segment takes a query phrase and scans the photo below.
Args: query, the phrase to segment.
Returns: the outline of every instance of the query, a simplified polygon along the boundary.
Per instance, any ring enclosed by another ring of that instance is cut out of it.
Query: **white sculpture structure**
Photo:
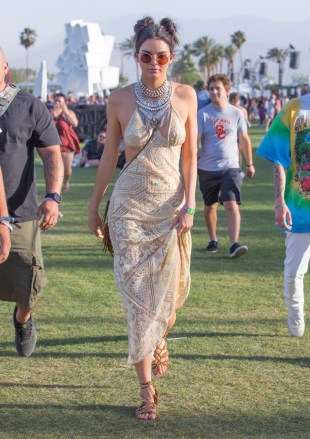
[[[43,102],[46,102],[47,98],[47,73],[46,62],[44,59],[41,63],[40,68],[34,87],[33,92],[32,94],[37,97],[40,97]]]
[[[56,64],[60,71],[57,75],[57,79],[61,86],[64,93],[71,92],[78,96],[88,96],[94,93],[102,94],[103,90],[108,90],[117,86],[119,82],[119,68],[111,66],[109,64],[114,42],[114,37],[110,35],[103,35],[98,23],[84,23],[83,20],[74,20],[65,24],[66,37],[64,42],[65,46],[64,52],[59,57]]]

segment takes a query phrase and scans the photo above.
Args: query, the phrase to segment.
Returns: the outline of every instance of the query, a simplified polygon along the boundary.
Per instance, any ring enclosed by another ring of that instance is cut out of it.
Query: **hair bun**
[[[152,17],[148,16],[142,19],[138,20],[134,27],[134,31],[136,38],[142,30],[146,27],[150,25],[154,24],[154,21]]]
[[[174,21],[169,18],[165,17],[167,18],[163,18],[160,22],[160,25],[165,28],[166,31],[170,34],[173,39],[174,43],[177,45],[179,44],[179,40],[177,36],[177,28],[174,22]]]

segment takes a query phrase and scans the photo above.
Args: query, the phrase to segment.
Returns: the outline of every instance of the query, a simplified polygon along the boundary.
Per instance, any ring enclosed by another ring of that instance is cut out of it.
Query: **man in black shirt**
[[[92,139],[87,142],[82,151],[83,163],[85,168],[94,167],[98,167],[104,148],[105,141],[106,137],[106,132],[104,131],[100,131],[97,137],[97,139]]]
[[[30,356],[36,345],[36,332],[31,312],[37,301],[45,282],[45,277],[41,249],[40,230],[48,230],[56,224],[59,214],[58,205],[61,200],[60,194],[63,178],[63,165],[60,151],[59,138],[51,116],[45,105],[38,99],[19,90],[14,99],[10,99],[10,93],[13,87],[5,83],[5,76],[8,70],[8,64],[0,47],[0,102],[11,102],[4,113],[0,117],[0,163],[2,170],[9,215],[12,219],[12,225],[13,231],[11,237],[12,245],[8,259],[0,265],[0,300],[16,302],[13,317],[15,332],[15,343],[18,354],[24,356]],[[38,207],[36,189],[36,180],[34,162],[34,148],[36,148],[44,164],[44,174],[46,186],[46,197]]]

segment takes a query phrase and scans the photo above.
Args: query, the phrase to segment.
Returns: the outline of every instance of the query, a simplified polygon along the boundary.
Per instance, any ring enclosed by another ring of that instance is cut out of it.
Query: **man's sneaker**
[[[240,245],[240,244],[236,242],[230,248],[230,252],[229,257],[232,258],[237,258],[247,253],[248,251],[248,247],[245,245]]]
[[[303,336],[305,328],[305,324],[303,312],[301,313],[295,314],[297,313],[289,309],[288,314],[288,328],[291,335],[295,337],[299,337]]]
[[[22,356],[29,357],[35,349],[37,338],[36,329],[31,315],[30,318],[26,323],[20,323],[16,320],[17,306],[14,308],[13,318],[15,329],[15,343],[16,349],[18,354]]]
[[[212,240],[210,241],[209,241],[208,245],[205,250],[205,251],[207,254],[216,253],[217,251],[218,245],[217,241],[213,240]]]

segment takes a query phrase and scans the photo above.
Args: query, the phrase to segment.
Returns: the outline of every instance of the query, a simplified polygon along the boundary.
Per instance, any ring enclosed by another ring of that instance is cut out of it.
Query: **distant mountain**
[[[174,18],[179,27],[180,38],[182,44],[191,43],[202,36],[207,35],[214,39],[219,43],[226,45],[230,44],[230,35],[239,29],[245,33],[247,40],[242,47],[242,53],[243,59],[251,59],[254,66],[260,55],[264,56],[271,47],[287,48],[291,43],[300,53],[300,68],[296,70],[288,69],[288,61],[285,67],[284,82],[290,82],[293,73],[310,74],[310,62],[309,37],[310,19],[298,22],[276,22],[271,20],[249,16],[235,16],[216,20],[189,20]],[[38,70],[40,63],[44,58],[47,62],[47,71],[52,72],[58,72],[55,63],[58,57],[62,52],[64,47],[63,43],[65,32],[63,28],[63,35],[54,36],[48,44],[40,45],[38,41],[30,50],[30,63],[32,68]],[[129,15],[116,18],[97,20],[103,32],[115,36],[117,45],[133,34],[133,25],[140,16],[134,15]],[[135,81],[135,68],[133,60],[126,58],[124,70],[130,81]],[[9,60],[12,67],[24,67],[24,56],[11,56]],[[277,63],[268,60],[268,74],[273,76],[277,81]],[[112,56],[111,64],[120,66],[120,52],[116,49]],[[239,57],[237,54],[234,69],[239,70]]]

